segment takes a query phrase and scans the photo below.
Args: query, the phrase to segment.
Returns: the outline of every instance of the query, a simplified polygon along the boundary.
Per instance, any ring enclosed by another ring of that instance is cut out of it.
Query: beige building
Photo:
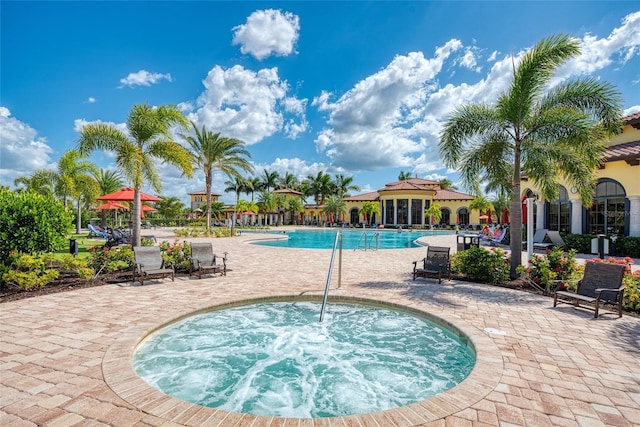
[[[640,113],[636,113],[623,118],[624,127],[622,133],[611,138],[607,144],[607,148],[602,166],[597,172],[598,180],[591,206],[583,206],[576,191],[565,182],[560,181],[560,194],[558,200],[551,201],[536,197],[539,190],[524,178],[522,184],[522,200],[531,197],[537,198],[534,205],[534,224],[537,229],[542,228],[576,234],[608,234],[640,237]],[[527,208],[523,206],[523,219]]]
[[[202,210],[206,209],[206,191],[202,190],[203,191],[199,191],[188,193],[190,197],[190,206],[192,210],[201,209],[199,208],[204,207]],[[217,202],[220,195],[211,191],[212,203]]]

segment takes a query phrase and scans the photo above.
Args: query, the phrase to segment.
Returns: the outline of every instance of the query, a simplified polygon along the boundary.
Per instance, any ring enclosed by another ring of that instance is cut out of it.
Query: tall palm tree
[[[234,176],[241,177],[241,171],[249,172],[254,169],[247,159],[251,157],[250,153],[245,149],[245,143],[239,139],[224,137],[217,133],[210,132],[203,125],[201,131],[197,128],[196,124],[192,122],[192,126],[195,136],[180,134],[188,143],[192,151],[195,161],[196,166],[204,172],[205,178],[206,208],[206,226],[208,230],[211,228],[211,216],[212,218],[211,205],[212,200],[211,193],[211,189],[214,170],[218,170],[229,176]]]
[[[322,205],[325,201],[326,197],[334,193],[335,186],[329,174],[320,170],[316,176],[310,175],[307,176],[307,191],[306,196],[313,196],[316,204]]]
[[[324,204],[323,213],[330,215],[330,223],[337,222],[340,215],[345,215],[347,210],[345,202],[337,195],[330,195]]]
[[[508,194],[501,192],[496,195],[490,200],[495,210],[499,223],[502,223],[502,215],[505,210],[508,211],[510,206]]]
[[[295,189],[298,185],[298,180],[296,176],[290,172],[287,171],[284,177],[280,176],[278,178],[277,187],[281,189]]]
[[[260,191],[262,188],[262,182],[260,178],[256,176],[252,176],[254,177],[248,178],[245,180],[247,184],[247,189],[251,194],[251,200],[254,201],[255,192]]]
[[[235,201],[232,221],[231,222],[231,233],[233,237],[234,231],[237,213],[238,208],[238,204],[240,193],[244,192],[247,187],[246,180],[242,176],[238,175],[231,175],[229,180],[225,181],[226,186],[224,190],[226,192],[233,192],[235,195]]]
[[[371,225],[372,218],[374,214],[380,214],[379,202],[365,201],[362,206],[362,207],[359,212],[360,214],[364,214],[366,215],[367,225]]]
[[[67,150],[61,157],[58,162],[56,182],[56,192],[63,200],[65,207],[67,197],[76,200],[77,204],[76,209],[76,234],[80,234],[81,220],[82,201],[93,201],[99,194],[99,186],[97,182],[91,175],[96,173],[97,169],[96,165],[88,161],[84,160],[84,156],[78,150]]]
[[[412,178],[412,175],[410,171],[404,172],[405,171],[401,171],[398,176],[398,180],[401,181],[407,180]]]
[[[541,190],[542,195],[548,200],[557,199],[559,175],[577,190],[585,207],[590,205],[596,181],[596,171],[603,158],[606,138],[621,129],[621,118],[620,94],[612,85],[589,78],[576,79],[558,84],[550,89],[556,69],[580,53],[579,41],[561,33],[542,40],[526,53],[513,71],[513,77],[509,89],[500,95],[495,106],[469,104],[461,106],[448,118],[441,132],[439,146],[445,165],[460,170],[462,183],[477,195],[481,174],[491,182],[509,186],[511,206],[511,259],[510,274],[513,279],[517,277],[516,268],[521,265],[522,215],[520,199],[522,173]]]
[[[296,222],[296,218],[302,213],[304,213],[304,205],[301,198],[299,197],[290,197],[288,200],[288,208],[291,213],[291,218],[294,223]]]
[[[116,171],[111,171],[100,168],[92,175],[98,184],[100,189],[100,194],[103,195],[111,193],[116,191],[120,189],[124,186],[122,178],[120,174]],[[107,211],[102,209],[101,214],[101,222],[103,227],[106,226],[106,217]]]
[[[360,191],[360,187],[354,184],[353,183],[354,178],[350,176],[345,176],[341,174],[336,174],[334,183],[336,190],[337,194],[340,198],[349,197],[349,191],[351,190],[356,191]]]
[[[278,182],[279,174],[275,171],[269,171],[265,168],[261,176],[262,182],[262,186],[266,191],[270,191],[272,188],[275,189]]]
[[[14,185],[17,187],[23,185],[26,191],[32,191],[45,196],[53,198],[55,191],[55,184],[57,177],[57,175],[55,171],[48,169],[39,169],[29,176],[20,176],[14,180]]]
[[[274,197],[274,195],[271,191],[261,190],[258,195],[258,201],[257,203],[260,209],[265,215],[265,226],[266,224],[266,220],[267,216],[277,211],[277,202]]]
[[[491,215],[491,211],[494,207],[491,201],[485,196],[480,195],[475,197],[469,204],[469,210],[478,210],[482,215],[482,211],[486,211],[487,215]]]
[[[191,153],[174,140],[171,130],[171,126],[187,127],[190,123],[178,108],[171,105],[152,107],[146,104],[136,104],[128,116],[126,133],[112,125],[103,123],[92,123],[83,127],[78,144],[79,151],[85,155],[96,149],[112,151],[116,153],[116,164],[134,188],[132,242],[134,246],[140,246],[140,214],[141,210],[140,191],[145,182],[149,182],[156,192],[160,192],[161,184],[156,165],[157,160],[174,165],[189,178],[193,175],[193,161]]]
[[[440,183],[442,189],[457,190],[457,188],[452,182],[452,181],[447,178],[445,178],[441,180]]]

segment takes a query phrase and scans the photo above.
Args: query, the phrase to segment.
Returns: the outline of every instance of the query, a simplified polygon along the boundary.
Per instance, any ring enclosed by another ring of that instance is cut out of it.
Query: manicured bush
[[[51,198],[30,192],[12,192],[6,189],[0,188],[0,237],[0,264],[6,264],[9,260],[9,254],[13,251],[29,254],[52,252],[63,244],[70,229],[70,225],[73,219],[73,214],[66,211],[62,204],[55,201]]]
[[[591,239],[597,236],[589,234],[569,234],[565,235],[562,235],[563,239],[565,242],[565,249],[575,249],[577,253],[587,254],[591,253]]]
[[[509,260],[503,250],[499,248],[492,248],[488,250],[484,248],[476,247],[471,247],[470,249],[457,252],[451,256],[451,268],[452,272],[460,273],[472,280],[487,283],[501,283],[509,280]]]
[[[635,237],[625,236],[617,239],[615,243],[616,247],[616,255],[625,257],[640,258],[640,237]]]
[[[559,285],[563,288],[567,288],[571,290],[575,285],[575,281],[581,277],[583,269],[575,260],[576,250],[572,249],[565,253],[561,247],[557,246],[552,249],[547,250],[545,255],[534,255],[529,261],[529,267],[520,267],[517,271],[532,282],[535,287],[552,291],[556,288],[554,280],[562,281]]]
[[[94,271],[96,275],[113,272],[131,269],[134,262],[134,251],[129,247],[115,247],[111,248],[104,246],[96,246],[89,248],[91,255],[89,259],[89,265]]]
[[[189,271],[191,264],[190,265],[191,248],[189,243],[185,241],[181,242],[177,238],[172,245],[167,241],[163,241],[160,245],[160,247],[165,264],[169,264],[173,266],[176,271]]]
[[[44,287],[46,284],[56,279],[59,275],[59,271],[54,268],[46,268],[46,259],[42,256],[13,252],[10,257],[7,263],[10,267],[9,271],[3,274],[2,278],[4,283],[16,285],[22,289],[28,291]]]

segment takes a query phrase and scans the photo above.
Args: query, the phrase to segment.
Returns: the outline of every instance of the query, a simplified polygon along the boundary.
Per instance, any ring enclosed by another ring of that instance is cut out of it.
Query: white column
[[[629,231],[629,236],[634,237],[640,237],[640,196],[629,196],[629,221],[630,226]]]
[[[533,222],[533,206],[534,198],[526,198],[527,214],[527,240],[526,238],[527,244],[527,253],[528,255],[527,260],[531,260],[533,255],[533,237],[534,233],[532,224]]]
[[[412,208],[413,200],[411,199],[407,199],[408,201],[408,207],[407,218],[408,226],[411,226],[412,224]]]
[[[397,225],[398,223],[397,216],[398,210],[398,206],[397,199],[392,200],[394,201],[394,225]]]
[[[582,204],[580,199],[570,199],[572,205],[571,222],[571,234],[582,234]]]
[[[544,210],[545,206],[545,202],[537,200],[535,203],[536,205],[536,230],[543,229],[544,227],[544,222],[545,214]]]

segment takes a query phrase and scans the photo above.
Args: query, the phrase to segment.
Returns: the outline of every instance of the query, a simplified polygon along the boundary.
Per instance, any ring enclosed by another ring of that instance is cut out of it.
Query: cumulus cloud
[[[46,138],[39,136],[37,131],[27,124],[11,116],[11,112],[8,108],[0,106],[0,141],[3,141],[0,145],[0,184],[12,186],[15,178],[32,174],[36,169],[51,168],[55,166],[51,161],[52,148],[47,143]]]
[[[89,97],[86,102],[89,103],[95,103],[96,101],[96,99],[92,97]]]
[[[250,54],[259,60],[261,60],[272,55],[281,56],[287,56],[294,52],[295,46],[299,36],[300,26],[298,16],[288,12],[283,12],[279,10],[269,9],[256,11],[249,16],[245,24],[239,25],[233,28],[234,35],[232,43],[235,45],[240,44],[242,54]]]
[[[189,117],[200,125],[205,125],[226,135],[240,139],[249,145],[254,144],[282,130],[289,138],[295,138],[309,128],[305,115],[307,100],[293,97],[288,95],[290,89],[288,83],[280,79],[277,68],[263,69],[256,72],[237,65],[227,69],[217,66],[210,70],[203,83],[205,90],[197,99],[195,110]]]
[[[640,112],[640,105],[635,105],[628,108],[623,111],[623,116],[625,116],[633,114]]]
[[[139,86],[150,86],[159,82],[162,80],[167,80],[170,82],[173,80],[170,74],[155,73],[149,72],[145,70],[141,70],[135,73],[131,73],[126,77],[119,80],[121,84],[118,88],[122,88],[126,86],[130,87]]]
[[[316,139],[316,147],[319,152],[326,152],[335,166],[355,170],[375,170],[388,167],[402,167],[412,165],[411,155],[424,150],[424,140],[414,132],[415,121],[421,115],[416,112],[423,108],[428,93],[434,89],[434,82],[446,59],[462,47],[462,43],[454,39],[437,48],[434,58],[426,59],[422,52],[412,52],[406,55],[396,56],[385,68],[361,81],[334,102],[331,101],[331,94],[324,92],[313,100],[318,109],[329,113],[328,128],[322,130]]]

